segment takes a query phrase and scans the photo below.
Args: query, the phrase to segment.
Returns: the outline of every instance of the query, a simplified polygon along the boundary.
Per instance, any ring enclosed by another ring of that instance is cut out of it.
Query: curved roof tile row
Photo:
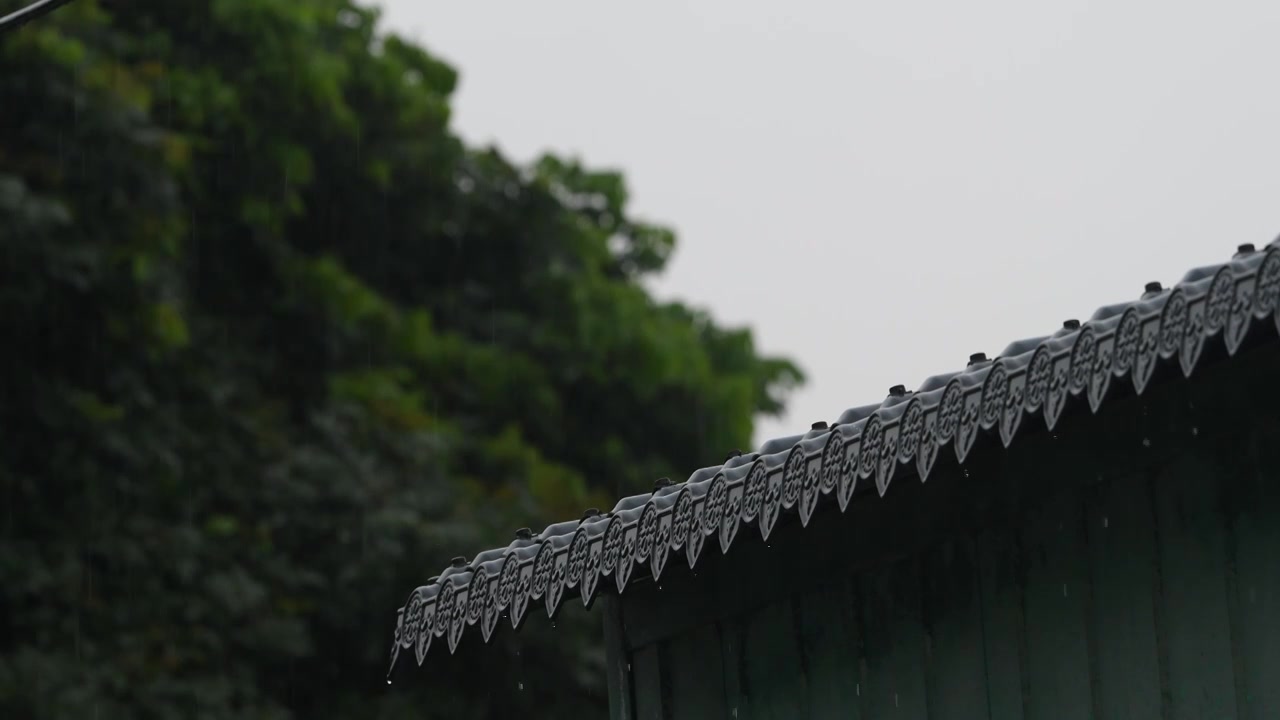
[[[609,513],[588,510],[580,519],[554,524],[537,533],[521,528],[510,545],[482,552],[469,560],[460,556],[436,578],[413,590],[398,615],[391,657],[392,668],[402,653],[412,653],[420,665],[432,645],[442,643],[455,652],[467,626],[477,626],[486,643],[505,617],[518,630],[537,602],[554,618],[567,596],[577,596],[588,607],[608,583],[623,593],[639,565],[646,565],[653,580],[660,578],[673,555],[683,554],[688,566],[695,567],[709,541],[727,554],[744,525],[754,527],[766,541],[782,512],[795,512],[806,527],[820,501],[835,502],[843,512],[859,482],[873,482],[882,497],[896,476],[914,473],[924,482],[945,447],[963,464],[981,433],[990,433],[1008,448],[1026,417],[1038,413],[1052,431],[1071,397],[1082,398],[1095,413],[1113,386],[1126,381],[1141,395],[1160,362],[1175,363],[1190,377],[1208,341],[1221,341],[1233,356],[1253,327],[1273,324],[1280,333],[1280,238],[1262,250],[1244,244],[1229,262],[1192,270],[1171,289],[1149,282],[1140,298],[1099,308],[1086,323],[1070,319],[1052,335],[1015,341],[993,359],[975,353],[962,371],[929,377],[914,393],[896,385],[883,402],[845,410],[834,424],[816,423],[804,434],[770,440],[753,454],[732,453],[722,464],[697,470],[685,483],[658,480],[652,493],[623,498]]]

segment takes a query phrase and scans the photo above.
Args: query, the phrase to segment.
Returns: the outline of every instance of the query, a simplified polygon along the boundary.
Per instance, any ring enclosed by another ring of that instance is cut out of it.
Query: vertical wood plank
[[[1005,528],[997,528],[979,535],[976,546],[981,602],[980,606],[987,685],[987,700],[991,720],[1021,720],[1024,716],[1024,665],[1025,642],[1021,592],[1021,579],[1018,570],[1018,545],[1016,534]]]
[[[1076,496],[1053,498],[1046,505],[1028,511],[1023,531],[1022,560],[1025,577],[1024,596],[1027,690],[1025,707],[1031,720],[1068,720],[1092,717],[1093,709],[1087,631],[1087,599],[1090,592],[1081,508]]]
[[[1155,500],[1162,581],[1162,628],[1168,657],[1168,682],[1173,720],[1237,717],[1228,607],[1223,518],[1218,480],[1214,467],[1201,452],[1190,451],[1164,466],[1152,491]]]
[[[985,720],[989,717],[986,668],[983,643],[981,605],[973,540],[961,538],[940,545],[928,554],[923,567],[924,621],[928,634],[927,673],[929,700],[929,717],[933,720]]]
[[[702,720],[723,715],[725,690],[724,683],[724,671],[719,628],[713,624],[703,626],[692,632],[669,640],[663,657],[670,666],[666,676],[670,682],[671,709],[669,715],[676,720]]]
[[[1155,525],[1145,476],[1136,476],[1107,482],[1100,486],[1087,514],[1087,531],[1093,592],[1090,620],[1095,646],[1093,654],[1095,693],[1101,720],[1141,720],[1161,717],[1163,710],[1156,607],[1160,597],[1159,571]]]
[[[860,654],[856,621],[856,599],[851,592],[849,582],[837,582],[799,598],[801,650],[807,672],[809,718],[820,719],[860,720],[862,716],[858,704]]]
[[[788,599],[771,605],[752,615],[747,622],[746,641],[743,648],[746,669],[745,690],[747,712],[744,716],[756,720],[774,719],[788,720],[805,716],[806,687],[794,624],[792,601]]]
[[[632,652],[632,670],[634,685],[635,713],[637,720],[664,720],[662,673],[659,648],[657,644],[652,644]]]
[[[1273,421],[1257,426],[1237,459],[1238,465],[1230,495],[1231,526],[1236,568],[1233,605],[1237,628],[1237,649],[1241,698],[1240,717],[1252,720],[1280,718],[1280,615],[1280,523],[1280,425]]]
[[[725,716],[729,718],[746,718],[746,701],[741,684],[746,671],[746,665],[743,647],[746,636],[746,629],[741,623],[729,621],[718,622],[723,670],[724,700]]]
[[[603,632],[606,649],[606,670],[611,720],[633,720],[634,710],[631,688],[631,658],[625,644],[625,633],[619,600],[616,595],[606,594],[601,599]]]
[[[864,610],[860,625],[865,636],[866,679],[861,689],[867,718],[928,718],[924,655],[924,633],[921,612],[918,563],[913,560],[904,560],[889,566],[868,570],[860,581],[860,607]]]

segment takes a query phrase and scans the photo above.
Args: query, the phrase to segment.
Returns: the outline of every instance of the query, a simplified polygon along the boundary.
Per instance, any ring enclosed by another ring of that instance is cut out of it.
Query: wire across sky
[[[70,2],[72,0],[38,0],[12,13],[0,18],[0,34],[10,31],[55,9]]]

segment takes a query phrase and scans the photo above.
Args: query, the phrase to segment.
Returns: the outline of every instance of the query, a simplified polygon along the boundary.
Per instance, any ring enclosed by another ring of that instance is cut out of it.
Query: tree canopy
[[[605,701],[597,619],[570,613],[555,631],[537,624],[419,672],[391,689],[383,681],[396,606],[452,555],[508,543],[514,528],[569,518],[648,488],[658,475],[681,476],[750,441],[753,417],[777,412],[802,374],[789,360],[760,356],[747,329],[722,327],[701,310],[653,299],[641,282],[664,267],[676,244],[672,231],[631,216],[623,175],[551,155],[524,167],[491,148],[469,148],[450,129],[450,99],[458,74],[428,51],[379,28],[377,11],[342,0],[81,0],[0,39],[0,295],[5,340],[0,378],[0,717],[368,718],[403,713],[454,718],[508,717],[534,708],[598,716]],[[0,0],[0,13],[26,1]]]

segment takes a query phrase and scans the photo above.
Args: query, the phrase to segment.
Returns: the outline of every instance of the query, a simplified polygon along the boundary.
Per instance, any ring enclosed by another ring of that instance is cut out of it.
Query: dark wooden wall
[[[605,597],[614,718],[1053,718],[1280,718],[1280,351],[1272,344],[1199,370],[1190,383],[1171,370],[1143,396],[1110,400],[1096,417],[1076,406],[1055,433],[1027,431],[1006,451],[989,437],[964,467],[939,468],[923,486],[914,476],[896,478],[885,499],[859,494],[843,515],[828,504],[803,531],[793,516],[768,543],[736,544],[728,556],[703,559],[696,575],[674,565],[659,585],[634,586],[622,597]]]

